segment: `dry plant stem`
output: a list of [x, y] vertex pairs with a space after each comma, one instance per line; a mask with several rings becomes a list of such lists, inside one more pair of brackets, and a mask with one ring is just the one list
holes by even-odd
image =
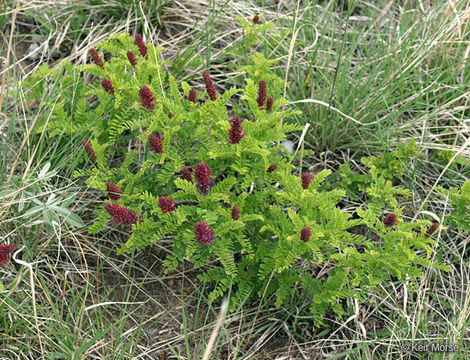
[[222, 303], [218, 318], [216, 323], [213, 329], [203, 356], [202, 360], [208, 360], [210, 359], [210, 355], [211, 353], [218, 336], [224, 318], [228, 308], [228, 299], [229, 298], [225, 297]]
[[344, 113], [330, 104], [320, 100], [312, 99], [301, 99], [303, 100], [294, 101], [289, 103], [289, 105], [295, 104], [298, 103], [313, 103], [321, 105], [326, 107], [338, 113], [348, 119], [360, 125], [365, 126], [369, 126], [377, 123], [381, 121], [379, 120], [368, 123], [363, 123], [348, 115]]
[[[16, 4], [15, 10], [13, 12], [9, 37], [8, 44], [7, 53], [5, 63], [5, 68], [9, 67], [10, 54], [13, 53], [12, 45], [14, 29], [15, 29], [16, 17], [19, 10], [19, 3], [15, 2]], [[9, 71], [5, 71], [2, 77], [2, 80], [0, 92], [0, 114], [1, 114], [4, 96], [5, 89], [7, 81], [7, 78], [9, 78]]]
[[[291, 59], [293, 54], [295, 43], [295, 41], [298, 35], [300, 28], [300, 27], [296, 30], [297, 21], [294, 25], [293, 29], [295, 30], [293, 35], [289, 46], [289, 50], [286, 67], [286, 73], [284, 81], [283, 98], [287, 97], [286, 96], [287, 84], [287, 80], [289, 72], [288, 70], [290, 66]], [[296, 17], [298, 16], [300, 4], [300, 0], [298, 0], [295, 15], [296, 13]], [[280, 140], [278, 140], [277, 145], [278, 148], [280, 145]], [[283, 124], [283, 118], [281, 118], [280, 123]], [[286, 110], [285, 109], [285, 105], [283, 105], [283, 107], [282, 111]]]
[[14, 253], [12, 258], [15, 262], [28, 268], [30, 276], [30, 283], [32, 295], [32, 303], [33, 311], [38, 338], [39, 344], [40, 346], [41, 356], [43, 360], [45, 359], [44, 355], [44, 351], [42, 343], [42, 339], [41, 332], [39, 328], [39, 323], [37, 313], [36, 300], [36, 296], [34, 278], [34, 272], [31, 263], [27, 263], [23, 261], [16, 258], [16, 256], [24, 249], [24, 245]]
[[[300, 147], [302, 147], [302, 153], [301, 157], [302, 159], [303, 153], [303, 149], [304, 139], [306, 135], [307, 131], [310, 126], [310, 123], [307, 123], [305, 126], [303, 131], [299, 140], [299, 143], [296, 150], [292, 156], [289, 162], [291, 164], [296, 155], [299, 150]], [[300, 166], [301, 168], [302, 161], [303, 160], [301, 159]]]

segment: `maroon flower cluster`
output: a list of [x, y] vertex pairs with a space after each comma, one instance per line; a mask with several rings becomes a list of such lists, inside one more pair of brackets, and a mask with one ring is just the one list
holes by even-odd
[[181, 173], [184, 179], [192, 183], [193, 182], [192, 175], [192, 174], [189, 168], [185, 166], [181, 168]]
[[214, 101], [217, 99], [217, 92], [214, 84], [212, 80], [208, 71], [204, 71], [202, 74], [206, 86], [206, 90], [211, 100]]
[[259, 85], [258, 96], [257, 100], [256, 100], [260, 108], [261, 108], [265, 105], [267, 97], [267, 86], [265, 81], [264, 80], [260, 80]]
[[123, 207], [118, 204], [114, 204], [106, 203], [105, 208], [112, 217], [115, 222], [122, 224], [130, 228], [132, 225], [137, 223], [137, 216], [135, 212], [129, 209]]
[[234, 221], [235, 221], [239, 220], [240, 216], [240, 209], [236, 204], [234, 207], [233, 205], [231, 216]]
[[194, 169], [195, 173], [195, 177], [197, 181], [197, 186], [200, 192], [200, 193], [204, 195], [208, 193], [212, 185], [212, 181], [210, 177], [211, 176], [211, 172], [207, 163], [205, 162], [199, 162], [195, 167]]
[[274, 102], [274, 99], [271, 97], [270, 97], [267, 99], [266, 106], [267, 113], [270, 113], [272, 111], [272, 107]]
[[266, 171], [267, 173], [271, 173], [277, 169], [277, 164], [273, 164], [271, 165], [270, 165]]
[[229, 138], [228, 142], [232, 144], [236, 144], [240, 143], [241, 140], [245, 134], [243, 133], [242, 128], [242, 121], [239, 116], [234, 116], [232, 121], [231, 123], [231, 127], [229, 130]]
[[102, 85], [105, 91], [109, 93], [110, 94], [114, 94], [114, 88], [110, 79], [106, 78], [105, 77], [102, 81]]
[[96, 154], [90, 143], [87, 139], [83, 139], [82, 142], [82, 144], [87, 154], [92, 162], [96, 162], [97, 156], [96, 158]]
[[168, 112], [168, 117], [169, 119], [173, 118], [174, 115], [172, 114], [174, 113]]
[[197, 93], [195, 89], [191, 89], [189, 92], [188, 97], [188, 99], [190, 102], [197, 103]]
[[131, 65], [134, 67], [137, 65], [137, 61], [134, 53], [130, 50], [127, 53], [127, 57]]
[[159, 199], [159, 206], [164, 214], [165, 213], [166, 213], [175, 211], [175, 207], [176, 203], [172, 200], [164, 196], [160, 196]]
[[156, 136], [152, 134], [148, 136], [148, 139], [149, 145], [153, 152], [158, 153], [163, 153], [163, 145], [161, 139], [160, 139]]
[[7, 244], [3, 245], [0, 245], [0, 267], [3, 267], [9, 260], [11, 255], [14, 251], [16, 247], [15, 246], [14, 244]]
[[426, 235], [429, 236], [433, 234], [438, 228], [439, 227], [439, 223], [437, 222], [433, 222], [429, 227], [426, 232]]
[[146, 56], [147, 54], [147, 47], [143, 39], [142, 35], [138, 34], [135, 37], [135, 44], [139, 47], [139, 51], [142, 56]]
[[139, 91], [139, 95], [143, 107], [150, 111], [154, 110], [155, 103], [155, 99], [151, 91], [147, 86], [143, 86]]
[[301, 230], [301, 241], [306, 242], [308, 242], [311, 236], [311, 229], [308, 227], [304, 226]]
[[386, 215], [383, 221], [386, 227], [390, 227], [394, 226], [398, 224], [398, 220], [396, 215], [392, 213], [387, 215]]
[[209, 227], [209, 225], [203, 221], [200, 221], [194, 225], [195, 229], [196, 238], [199, 243], [204, 244], [212, 244], [214, 241], [214, 234], [213, 230]]
[[120, 199], [120, 194], [124, 193], [118, 188], [118, 186], [110, 182], [106, 182], [106, 187], [108, 194], [107, 196], [109, 199], [116, 200]]
[[89, 53], [91, 56], [96, 65], [101, 66], [99, 67], [104, 68], [104, 64], [102, 59], [100, 55], [98, 53], [95, 48], [90, 48], [89, 51]]
[[309, 173], [302, 173], [301, 177], [302, 185], [303, 189], [308, 189], [311, 183], [311, 177]]
[[253, 24], [258, 24], [258, 23], [260, 19], [259, 15], [255, 15], [253, 18]]

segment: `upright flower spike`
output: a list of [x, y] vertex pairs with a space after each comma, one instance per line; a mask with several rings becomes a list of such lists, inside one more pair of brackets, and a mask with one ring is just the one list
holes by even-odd
[[196, 181], [197, 179], [197, 184], [196, 184], [201, 194], [206, 195], [209, 191], [212, 185], [212, 181], [210, 177], [211, 176], [211, 172], [207, 163], [205, 162], [200, 162], [195, 166], [194, 170], [195, 174]]
[[105, 91], [113, 95], [114, 93], [114, 88], [110, 79], [104, 78], [102, 81], [102, 85]]
[[148, 141], [149, 145], [153, 152], [158, 153], [163, 153], [163, 144], [161, 140], [156, 136], [152, 134], [148, 136]]
[[189, 92], [188, 97], [188, 99], [190, 102], [197, 103], [197, 91], [195, 89], [191, 89]]
[[264, 80], [260, 80], [259, 85], [258, 96], [257, 100], [256, 100], [260, 108], [261, 108], [265, 105], [267, 97], [267, 86], [265, 81]]
[[234, 221], [235, 221], [239, 220], [240, 216], [240, 210], [239, 206], [235, 205], [234, 207], [233, 205], [231, 216]]
[[232, 144], [236, 144], [240, 143], [241, 140], [245, 134], [243, 133], [242, 128], [242, 121], [239, 116], [234, 116], [232, 121], [231, 123], [231, 127], [229, 130], [229, 138], [228, 142]]
[[184, 179], [192, 183], [193, 183], [192, 174], [189, 168], [185, 166], [181, 168], [181, 173]]
[[208, 224], [203, 221], [200, 221], [194, 225], [195, 229], [196, 240], [201, 244], [212, 244], [214, 241], [214, 233], [212, 229], [210, 228]]
[[134, 53], [130, 50], [127, 53], [127, 57], [131, 65], [134, 67], [137, 65], [137, 61]]
[[141, 99], [141, 103], [143, 107], [150, 111], [154, 110], [155, 104], [155, 99], [151, 91], [147, 86], [143, 86], [139, 91], [139, 96]]
[[269, 97], [266, 102], [266, 107], [267, 113], [270, 113], [272, 111], [272, 107], [274, 102], [274, 99], [271, 97]]
[[311, 177], [309, 173], [302, 173], [301, 177], [302, 185], [303, 189], [308, 189], [311, 183]]
[[120, 194], [124, 193], [118, 188], [118, 186], [110, 182], [106, 182], [106, 188], [108, 193], [107, 196], [109, 199], [116, 200], [120, 199]]
[[159, 206], [164, 214], [165, 213], [166, 213], [175, 211], [175, 207], [176, 203], [172, 200], [164, 196], [160, 196], [159, 199]]
[[92, 162], [96, 162], [97, 157], [95, 152], [90, 143], [87, 139], [83, 139], [82, 142], [82, 144], [88, 156]]
[[301, 241], [306, 242], [308, 242], [311, 236], [311, 229], [308, 227], [304, 226], [301, 230]]
[[0, 245], [0, 267], [3, 267], [9, 260], [11, 255], [14, 251], [16, 247], [14, 244], [3, 244], [5, 245]]
[[171, 119], [172, 119], [174, 115], [172, 114], [174, 113], [168, 112], [168, 118]]
[[270, 165], [266, 171], [267, 173], [271, 173], [277, 169], [277, 164], [273, 164], [271, 165]]
[[142, 35], [138, 34], [135, 37], [135, 44], [139, 47], [139, 51], [142, 56], [144, 57], [147, 55], [147, 51], [148, 49], [143, 39]]
[[89, 54], [90, 54], [95, 64], [101, 67], [102, 68], [104, 68], [104, 64], [102, 59], [100, 55], [98, 53], [95, 48], [90, 48], [89, 50]]
[[204, 71], [202, 74], [206, 86], [206, 90], [211, 100], [214, 101], [217, 99], [217, 92], [214, 84], [212, 80], [208, 71]]
[[260, 19], [259, 15], [255, 15], [253, 18], [253, 24], [258, 24]]
[[439, 223], [437, 222], [433, 222], [429, 227], [426, 232], [426, 236], [430, 236], [438, 229], [439, 225]]
[[118, 204], [113, 204], [107, 203], [105, 206], [105, 210], [111, 215], [112, 219], [116, 222], [124, 225], [128, 228], [137, 223], [137, 216], [135, 212], [129, 209], [123, 207]]
[[393, 213], [389, 213], [391, 214], [386, 215], [383, 221], [386, 227], [392, 227], [398, 224], [398, 220], [397, 216]]

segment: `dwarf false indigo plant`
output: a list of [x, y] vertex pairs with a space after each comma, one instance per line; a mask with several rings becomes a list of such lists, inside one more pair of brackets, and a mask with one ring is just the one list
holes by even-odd
[[104, 78], [102, 81], [102, 85], [105, 91], [113, 95], [114, 93], [114, 88], [110, 79]]
[[192, 89], [189, 91], [188, 100], [193, 103], [197, 103], [197, 93], [195, 89]]
[[210, 228], [208, 224], [203, 221], [200, 221], [194, 225], [195, 231], [196, 240], [201, 244], [211, 244], [213, 243], [215, 238], [214, 235], [214, 231]]
[[187, 167], [186, 166], [181, 168], [181, 172], [183, 179], [184, 179], [192, 183], [193, 182], [191, 170]]
[[302, 188], [306, 190], [308, 189], [311, 183], [311, 177], [309, 173], [302, 173], [301, 178], [302, 184]]
[[134, 53], [130, 50], [128, 51], [127, 52], [127, 57], [129, 61], [133, 68], [134, 67], [137, 65], [137, 61]]
[[14, 246], [16, 245], [9, 243], [11, 244], [8, 244], [0, 245], [0, 267], [3, 267], [9, 260], [11, 255], [14, 251], [16, 247]]
[[257, 101], [259, 107], [262, 108], [265, 104], [267, 97], [267, 86], [265, 81], [263, 80], [262, 79], [259, 83], [259, 87]]
[[277, 169], [277, 164], [272, 164], [267, 168], [266, 172], [268, 173], [271, 173]]
[[217, 98], [217, 92], [214, 84], [208, 71], [204, 71], [202, 74], [206, 87], [207, 94], [209, 95], [210, 100], [215, 101]]
[[87, 139], [83, 139], [82, 142], [84, 148], [88, 156], [92, 162], [96, 162], [97, 156], [96, 158], [96, 154], [92, 146], [88, 140]]
[[308, 242], [312, 234], [311, 233], [311, 229], [309, 227], [305, 226], [304, 226], [301, 231], [301, 235], [300, 237], [302, 242]]
[[212, 185], [211, 172], [207, 163], [205, 162], [199, 162], [195, 167], [194, 169], [195, 177], [197, 181], [196, 185], [200, 192], [200, 193], [204, 195], [208, 193]]
[[89, 50], [89, 54], [90, 54], [95, 64], [102, 68], [104, 68], [104, 64], [102, 59], [100, 55], [98, 53], [95, 48], [90, 48]]
[[163, 213], [171, 212], [175, 211], [175, 207], [176, 203], [172, 200], [164, 196], [160, 196], [159, 201], [159, 206]]
[[392, 227], [397, 225], [398, 224], [398, 220], [396, 215], [392, 213], [387, 215], [386, 215], [383, 221], [384, 225], [387, 227]]
[[240, 143], [241, 139], [243, 138], [244, 134], [242, 130], [242, 122], [240, 117], [236, 116], [235, 116], [232, 121], [231, 123], [231, 127], [229, 131], [229, 143], [233, 144], [237, 144]]
[[269, 97], [266, 102], [266, 109], [269, 114], [272, 110], [272, 106], [273, 108], [274, 101], [273, 97]]
[[236, 221], [240, 219], [240, 209], [238, 205], [234, 205], [236, 206], [233, 206], [231, 216], [234, 221]]
[[426, 231], [426, 235], [429, 236], [431, 236], [439, 227], [439, 223], [437, 222], [433, 222], [428, 228]]
[[143, 39], [142, 35], [138, 34], [135, 37], [135, 42], [139, 49], [140, 54], [145, 57], [147, 54], [148, 49]]
[[120, 198], [120, 194], [124, 193], [118, 188], [118, 186], [110, 182], [106, 182], [106, 189], [108, 193], [107, 197], [110, 199], [115, 200], [121, 199]]
[[136, 213], [132, 210], [125, 208], [118, 204], [107, 203], [104, 208], [111, 216], [114, 221], [118, 223], [122, 224], [129, 228], [133, 225], [137, 223], [137, 217]]
[[139, 98], [140, 96], [142, 106], [148, 110], [148, 111], [152, 111], [154, 109], [155, 103], [155, 99], [151, 91], [148, 87], [149, 86], [143, 86], [139, 91]]
[[[99, 62], [75, 68], [65, 65], [74, 75], [80, 71], [97, 77], [93, 84], [77, 86], [83, 98], [71, 105], [66, 98], [56, 103], [51, 121], [44, 122], [44, 130], [52, 136], [72, 123], [72, 131], [83, 136], [83, 147], [94, 164], [85, 163], [83, 169], [75, 172], [75, 176], [85, 178], [87, 185], [100, 191], [114, 202], [95, 207], [96, 221], [88, 230], [98, 234], [110, 220], [129, 230], [129, 239], [121, 245], [119, 253], [138, 251], [162, 239], [171, 239], [164, 264], [169, 272], [183, 261], [190, 261], [195, 268], [203, 268], [199, 280], [213, 284], [208, 300], [213, 301], [231, 291], [231, 309], [235, 309], [250, 297], [275, 298], [278, 306], [289, 303], [293, 296], [310, 301], [310, 310], [320, 325], [326, 310], [333, 309], [339, 316], [345, 313], [341, 299], [348, 297], [366, 299], [368, 291], [393, 277], [402, 282], [420, 276], [422, 266], [438, 266], [431, 255], [435, 241], [426, 233], [429, 221], [404, 222], [383, 221], [383, 214], [402, 216], [398, 201], [410, 194], [404, 189], [398, 188], [382, 176], [386, 171], [371, 169], [370, 179], [361, 183], [371, 202], [348, 213], [340, 207], [347, 194], [343, 187], [327, 187], [331, 171], [325, 169], [312, 176], [306, 173], [297, 176], [298, 170], [277, 144], [302, 128], [288, 121], [297, 111], [281, 109], [288, 103], [276, 92], [275, 101], [267, 97], [267, 92], [277, 91], [280, 80], [268, 70], [272, 63], [262, 56], [254, 57], [265, 78], [254, 80], [248, 76], [242, 88], [233, 87], [218, 94], [208, 71], [194, 81], [205, 86], [210, 101], [198, 103], [189, 84], [177, 81], [160, 66], [159, 49], [137, 36], [135, 41], [125, 33], [113, 36], [98, 46], [111, 55], [104, 71]], [[113, 79], [114, 97], [104, 93], [97, 84], [104, 78]], [[219, 267], [205, 268], [208, 259], [216, 259]], [[86, 94], [98, 97], [98, 103], [88, 104]], [[142, 55], [136, 64], [130, 52]], [[50, 70], [41, 67], [42, 73], [50, 77]], [[358, 227], [364, 230], [359, 234], [350, 230]]]
[[149, 145], [153, 152], [158, 153], [163, 153], [163, 144], [161, 140], [156, 136], [152, 134], [148, 136], [148, 141]]

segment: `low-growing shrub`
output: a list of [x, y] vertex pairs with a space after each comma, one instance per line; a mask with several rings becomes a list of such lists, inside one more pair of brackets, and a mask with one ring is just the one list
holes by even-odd
[[[171, 239], [172, 249], [164, 263], [169, 271], [184, 261], [190, 261], [195, 268], [203, 267], [199, 280], [214, 283], [209, 298], [212, 302], [231, 289], [231, 308], [235, 309], [252, 296], [267, 298], [275, 295], [277, 305], [287, 304], [293, 296], [310, 298], [311, 310], [317, 324], [321, 324], [323, 316], [329, 307], [339, 315], [344, 313], [342, 300], [351, 296], [363, 301], [370, 289], [392, 278], [402, 282], [421, 276], [423, 267], [446, 267], [430, 261], [435, 242], [429, 231], [430, 222], [426, 220], [408, 222], [403, 219], [399, 200], [410, 195], [410, 191], [393, 185], [389, 173], [381, 168], [380, 158], [365, 160], [371, 170], [365, 178], [351, 178], [351, 184], [357, 181], [356, 191], [365, 191], [371, 198], [369, 205], [355, 209], [356, 218], [342, 210], [338, 205], [347, 194], [344, 188], [321, 189], [322, 182], [330, 175], [329, 169], [313, 174], [295, 168], [279, 145], [291, 133], [302, 129], [286, 121], [295, 111], [283, 110], [286, 103], [272, 88], [279, 78], [254, 80], [247, 78], [245, 88], [220, 89], [215, 86], [208, 69], [202, 73], [197, 90], [184, 82], [180, 84], [163, 70], [159, 48], [121, 33], [96, 47], [105, 53], [90, 51], [94, 63], [80, 66], [64, 65], [65, 76], [82, 73], [95, 79], [87, 86], [80, 77], [74, 88], [79, 90], [79, 96], [71, 99], [68, 92], [55, 105], [51, 120], [44, 120], [39, 130], [55, 136], [65, 131], [84, 136], [82, 156], [90, 160], [76, 176], [85, 176], [87, 185], [103, 192], [104, 204], [94, 209], [97, 220], [88, 228], [91, 233], [98, 233], [111, 221], [131, 233], [126, 243], [120, 244], [119, 253], [138, 251], [163, 239]], [[417, 156], [411, 145], [400, 150], [408, 156]], [[37, 77], [50, 76], [51, 70], [42, 67]], [[389, 170], [400, 172], [402, 164], [398, 161]], [[47, 89], [46, 81], [38, 86]]]

